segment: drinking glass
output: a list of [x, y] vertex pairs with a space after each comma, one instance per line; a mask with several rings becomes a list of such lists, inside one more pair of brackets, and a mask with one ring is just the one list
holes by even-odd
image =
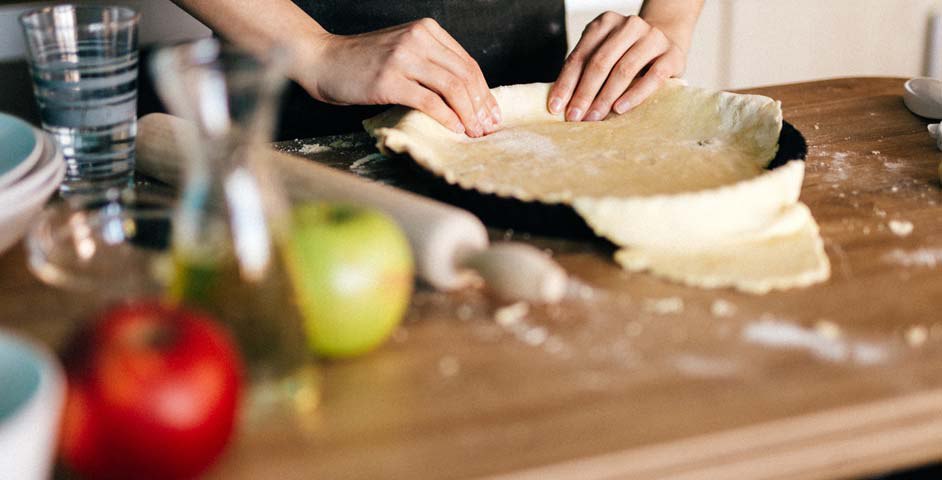
[[67, 164], [67, 172], [60, 191], [65, 197], [74, 194], [96, 195], [115, 188], [122, 189], [130, 187], [134, 170], [135, 150], [138, 61], [138, 13], [127, 7], [57, 5], [24, 13], [20, 18], [28, 49], [27, 57], [43, 128], [60, 145]]

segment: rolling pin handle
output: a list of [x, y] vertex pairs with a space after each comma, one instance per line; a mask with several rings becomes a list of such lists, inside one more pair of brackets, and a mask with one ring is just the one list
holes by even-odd
[[489, 249], [473, 252], [461, 262], [464, 266], [474, 270], [483, 278], [488, 288], [497, 296], [508, 300], [541, 303], [555, 303], [561, 300], [566, 293], [568, 282], [567, 274], [551, 257], [533, 246], [512, 242], [501, 242], [490, 245]]

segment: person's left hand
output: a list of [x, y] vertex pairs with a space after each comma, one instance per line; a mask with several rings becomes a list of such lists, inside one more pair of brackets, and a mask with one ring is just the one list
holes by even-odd
[[555, 115], [565, 110], [565, 119], [571, 121], [597, 121], [606, 117], [613, 109], [619, 115], [638, 105], [659, 88], [668, 78], [682, 74], [686, 64], [686, 53], [661, 30], [637, 16], [625, 16], [612, 12], [605, 12], [592, 21], [586, 28], [580, 40], [567, 59], [548, 97], [548, 110]]

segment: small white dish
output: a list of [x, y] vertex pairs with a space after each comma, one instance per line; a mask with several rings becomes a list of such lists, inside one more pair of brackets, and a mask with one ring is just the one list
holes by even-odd
[[57, 442], [57, 435], [66, 395], [65, 376], [55, 356], [45, 347], [8, 331], [0, 330], [0, 386], [0, 443], [0, 468], [3, 478], [37, 480], [50, 478]]
[[65, 165], [61, 152], [49, 138], [44, 135], [43, 140], [44, 145], [42, 149], [43, 153], [39, 161], [26, 173], [18, 180], [12, 184], [0, 190], [0, 205], [15, 205], [16, 201], [29, 195], [33, 192], [44, 187], [53, 175], [60, 167]]
[[43, 133], [18, 118], [11, 115], [0, 113], [0, 189], [16, 181], [32, 168], [39, 158], [43, 149]]
[[904, 85], [904, 93], [903, 100], [908, 109], [920, 116], [932, 119], [942, 119], [942, 80], [933, 78], [923, 77], [918, 77], [908, 80]]
[[37, 219], [47, 201], [57, 190], [65, 175], [66, 165], [60, 152], [48, 139], [44, 149], [44, 157], [26, 177], [9, 188], [0, 192], [0, 205], [5, 205], [0, 211], [0, 253], [4, 252], [26, 234], [30, 227]]

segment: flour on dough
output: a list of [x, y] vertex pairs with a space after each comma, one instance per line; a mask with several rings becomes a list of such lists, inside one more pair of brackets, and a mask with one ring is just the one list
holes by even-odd
[[531, 84], [497, 88], [492, 90], [505, 116], [501, 131], [475, 139], [451, 131], [421, 112], [398, 109], [365, 122], [366, 129], [380, 139], [380, 149], [409, 154], [415, 161], [454, 184], [486, 193], [548, 203], [567, 202], [578, 196], [622, 197], [680, 193], [716, 188], [760, 175], [775, 154], [781, 123], [781, 111], [778, 103], [766, 97], [691, 89], [673, 81], [637, 108], [623, 115], [613, 115], [602, 122], [564, 122], [562, 116], [549, 114], [546, 107], [549, 84]]
[[[611, 115], [602, 122], [567, 122], [546, 110], [549, 84], [517, 85], [492, 89], [505, 118], [500, 131], [476, 140], [453, 132], [421, 112], [396, 107], [363, 123], [382, 151], [409, 154], [418, 164], [460, 187], [520, 200], [570, 204], [597, 234], [625, 248], [616, 259], [629, 270], [645, 270], [679, 282], [706, 287], [732, 286], [751, 293], [806, 285], [827, 278], [829, 267], [813, 217], [798, 202], [805, 164], [797, 160], [771, 171], [765, 168], [775, 155], [782, 122], [780, 103], [766, 97], [707, 91], [671, 81], [640, 106], [623, 115]], [[777, 231], [788, 217], [801, 225], [785, 232]], [[780, 250], [793, 262], [788, 270], [774, 253]]]

